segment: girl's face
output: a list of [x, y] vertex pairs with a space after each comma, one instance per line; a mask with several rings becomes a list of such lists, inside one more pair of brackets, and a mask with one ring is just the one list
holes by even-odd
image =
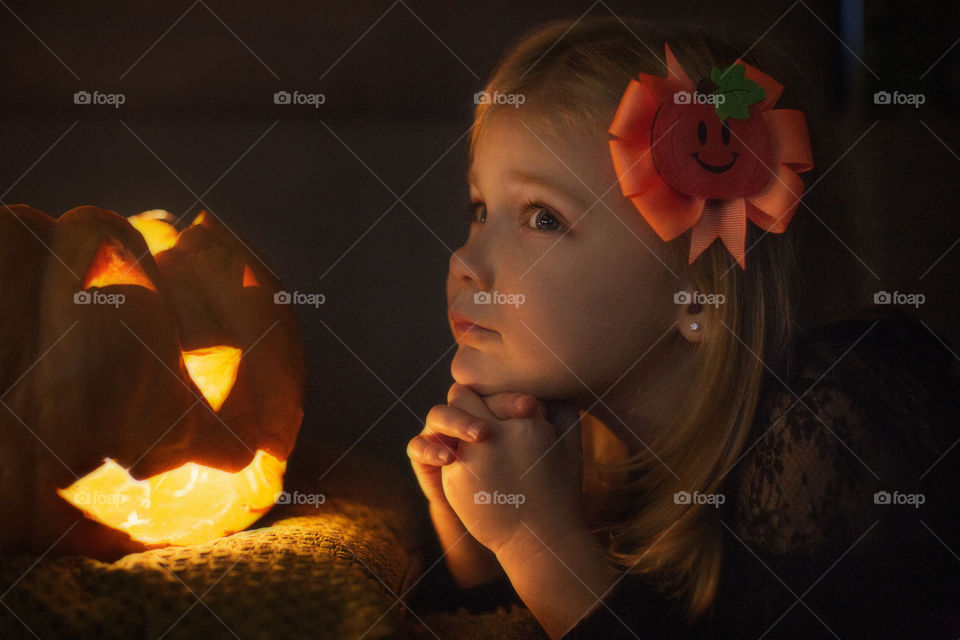
[[[467, 242], [451, 256], [447, 285], [450, 326], [459, 345], [451, 366], [453, 378], [484, 395], [505, 391], [529, 393], [539, 398], [591, 402], [629, 370], [631, 377], [653, 372], [668, 356], [663, 350], [672, 341], [663, 338], [679, 315], [672, 295], [682, 286], [653, 252], [661, 241], [620, 191], [605, 139], [586, 136], [561, 141], [527, 128], [520, 110], [502, 108], [490, 116], [487, 129], [477, 145], [469, 175], [471, 201], [475, 203]], [[456, 316], [483, 327], [464, 332]]]

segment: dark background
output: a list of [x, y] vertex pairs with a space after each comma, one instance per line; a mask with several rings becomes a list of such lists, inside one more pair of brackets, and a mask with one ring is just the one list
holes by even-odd
[[[804, 176], [808, 187], [818, 179], [790, 226], [804, 244], [803, 321], [814, 324], [870, 306], [877, 290], [925, 294], [919, 317], [957, 342], [960, 307], [954, 290], [960, 257], [958, 108], [960, 104], [960, 10], [931, 3], [853, 2], [504, 2], [310, 2], [236, 3], [200, 0], [170, 3], [8, 2], [0, 11], [2, 102], [0, 106], [0, 201], [24, 203], [56, 216], [77, 205], [94, 204], [126, 215], [160, 207], [178, 216], [207, 208], [249, 243], [291, 290], [326, 295], [324, 306], [298, 308], [306, 342], [309, 376], [302, 442], [374, 450], [406, 466], [405, 443], [419, 431], [430, 407], [445, 400], [454, 343], [446, 324], [444, 284], [450, 253], [464, 240], [467, 229], [459, 213], [465, 200], [466, 139], [474, 98], [506, 46], [531, 27], [551, 19], [595, 13], [637, 14], [668, 23], [716, 25], [773, 40], [791, 54], [804, 77], [786, 91], [803, 92], [810, 119], [817, 169]], [[926, 95], [922, 107], [873, 105], [873, 92], [881, 89]], [[122, 107], [73, 104], [77, 90], [124, 93]], [[323, 106], [273, 104], [277, 90], [325, 94]]]

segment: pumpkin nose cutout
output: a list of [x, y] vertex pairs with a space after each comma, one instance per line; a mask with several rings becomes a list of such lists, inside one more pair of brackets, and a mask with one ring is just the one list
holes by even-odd
[[216, 346], [181, 352], [184, 364], [191, 378], [215, 412], [220, 409], [233, 387], [235, 382], [242, 353], [240, 349], [228, 346]]
[[109, 238], [102, 242], [97, 251], [84, 279], [83, 288], [102, 287], [113, 285], [133, 285], [140, 286], [156, 291], [155, 287], [130, 251], [115, 239]]

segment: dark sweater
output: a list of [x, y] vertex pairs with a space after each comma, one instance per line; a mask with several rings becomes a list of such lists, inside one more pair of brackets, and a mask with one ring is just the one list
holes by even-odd
[[[918, 322], [888, 319], [880, 321], [850, 320], [824, 326], [796, 341], [792, 376], [769, 376], [745, 454], [725, 479], [722, 492], [728, 498], [719, 511], [723, 537], [723, 559], [717, 596], [710, 611], [691, 626], [684, 621], [678, 605], [658, 593], [653, 579], [626, 573], [601, 603], [565, 636], [568, 640], [595, 639], [792, 638], [956, 638], [960, 633], [960, 533], [957, 492], [960, 462], [960, 436], [956, 350]], [[506, 579], [460, 594], [475, 606], [518, 599]]]

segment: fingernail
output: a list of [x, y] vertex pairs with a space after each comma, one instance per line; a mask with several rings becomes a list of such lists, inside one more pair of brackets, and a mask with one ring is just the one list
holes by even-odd
[[467, 432], [472, 439], [476, 440], [478, 437], [483, 426], [483, 423], [473, 423], [469, 428], [468, 426]]
[[517, 397], [514, 401], [514, 405], [516, 409], [521, 410], [525, 408], [527, 400], [525, 394]]
[[438, 456], [441, 461], [445, 463], [449, 461], [451, 456], [450, 452], [445, 450], [441, 452], [440, 452]]

